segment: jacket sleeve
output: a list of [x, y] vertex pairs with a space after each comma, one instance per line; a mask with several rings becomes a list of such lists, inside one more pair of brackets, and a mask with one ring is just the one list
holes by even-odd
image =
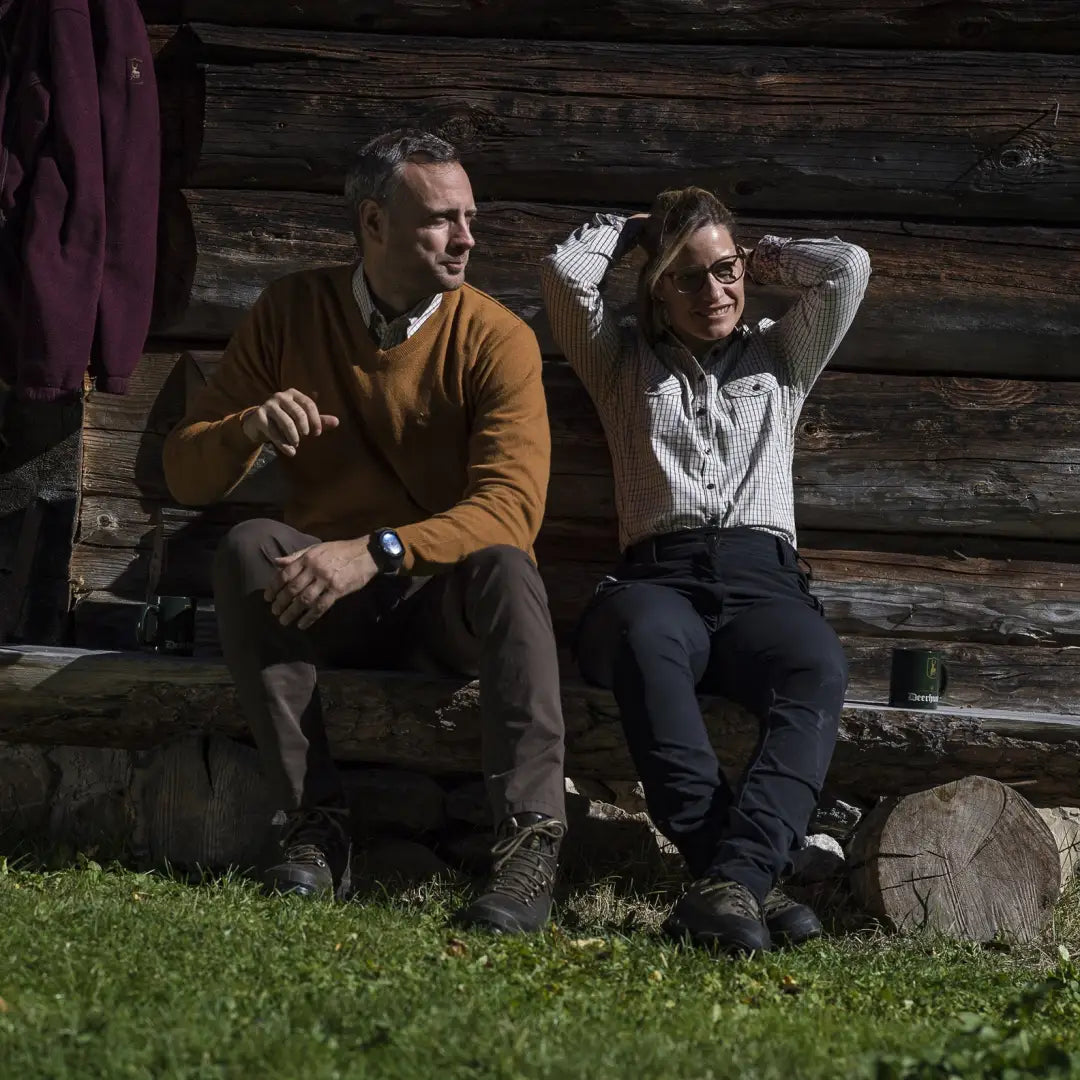
[[203, 505], [223, 499], [243, 478], [259, 455], [262, 446], [251, 442], [240, 427], [245, 413], [263, 404], [278, 388], [278, 354], [274, 302], [265, 292], [234, 334], [215, 373], [197, 395], [187, 415], [167, 436], [163, 451], [164, 472], [169, 490], [179, 502], [190, 505]]
[[483, 348], [471, 373], [469, 393], [473, 419], [470, 434], [466, 489], [461, 499], [451, 509], [397, 530], [405, 548], [404, 571], [415, 574], [430, 574], [445, 570], [485, 547], [506, 544], [530, 553], [543, 518], [550, 468], [550, 433], [541, 374], [541, 357], [535, 336], [524, 323], [518, 323], [506, 336]]
[[51, 91], [48, 129], [28, 193], [22, 240], [23, 263], [18, 376], [18, 392], [28, 399], [55, 400], [81, 389], [90, 358], [102, 279], [105, 239], [105, 213], [97, 75], [92, 28], [87, 3], [38, 0], [50, 6], [47, 32]]
[[98, 93], [100, 105], [106, 229], [103, 268], [94, 351], [89, 364], [98, 389], [111, 393], [125, 393], [128, 379], [142, 353], [150, 321], [154, 284], [160, 162], [160, 140], [157, 92], [150, 44], [136, 0], [114, 0], [96, 7], [99, 21]]

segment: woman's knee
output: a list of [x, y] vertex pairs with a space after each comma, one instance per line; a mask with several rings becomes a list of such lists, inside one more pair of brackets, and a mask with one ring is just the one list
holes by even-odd
[[689, 662], [695, 657], [702, 665], [708, 654], [709, 642], [703, 622], [686, 600], [661, 586], [643, 585], [618, 586], [607, 595], [601, 594], [588, 609], [578, 629], [576, 651], [579, 667], [585, 679], [600, 685], [611, 686], [615, 666], [622, 662], [644, 669], [654, 662]]

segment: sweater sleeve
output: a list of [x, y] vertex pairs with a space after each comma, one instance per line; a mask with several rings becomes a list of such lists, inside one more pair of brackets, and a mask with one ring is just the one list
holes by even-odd
[[445, 570], [480, 550], [493, 545], [510, 545], [529, 553], [543, 518], [550, 467], [550, 434], [541, 373], [541, 357], [535, 336], [524, 323], [519, 323], [508, 333], [482, 349], [470, 374], [469, 396], [472, 415], [466, 487], [463, 496], [451, 509], [397, 530], [405, 548], [404, 571], [415, 574], [430, 574]]
[[273, 303], [265, 291], [233, 336], [213, 377], [199, 392], [186, 415], [167, 437], [163, 452], [165, 477], [170, 491], [181, 504], [204, 505], [224, 498], [243, 478], [259, 455], [261, 446], [250, 441], [240, 427], [245, 413], [260, 406], [279, 389], [277, 374], [277, 349]]

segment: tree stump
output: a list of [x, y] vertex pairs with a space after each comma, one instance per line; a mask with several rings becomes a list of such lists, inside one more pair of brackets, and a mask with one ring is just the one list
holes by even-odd
[[856, 898], [868, 911], [902, 931], [929, 928], [963, 939], [987, 941], [999, 936], [1021, 942], [1033, 940], [1046, 924], [1059, 893], [1060, 865], [1057, 846], [1051, 831], [1030, 803], [1013, 788], [986, 777], [974, 776], [902, 797], [886, 799], [865, 818], [852, 838], [849, 855], [852, 888]]

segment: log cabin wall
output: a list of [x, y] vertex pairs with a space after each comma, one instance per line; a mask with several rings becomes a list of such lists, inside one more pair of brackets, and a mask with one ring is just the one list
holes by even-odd
[[[216, 362], [232, 328], [269, 280], [295, 269], [353, 258], [339, 188], [352, 151], [373, 134], [406, 123], [436, 128], [459, 144], [481, 207], [469, 280], [503, 300], [535, 329], [543, 348], [555, 451], [549, 507], [538, 550], [561, 640], [617, 551], [608, 454], [590, 401], [552, 345], [538, 294], [538, 259], [594, 209], [642, 210], [661, 186], [694, 182], [715, 188], [737, 213], [749, 243], [763, 235], [837, 234], [870, 250], [875, 274], [854, 327], [808, 402], [799, 425], [795, 472], [800, 547], [852, 661], [851, 699], [882, 699], [892, 644], [937, 643], [952, 661], [951, 701], [966, 704], [1080, 713], [1080, 17], [1080, 4], [1053, 0], [970, 3], [902, 0], [705, 3], [694, 0], [489, 1], [145, 0], [143, 7], [157, 50], [166, 149], [154, 333], [126, 398], [91, 394], [86, 406], [81, 517], [72, 563], [74, 645], [133, 648], [134, 622], [147, 585], [155, 527], [167, 538], [160, 590], [209, 596], [209, 563], [216, 540], [237, 519], [274, 510], [273, 464], [252, 476], [229, 503], [204, 511], [177, 507], [164, 488], [161, 441]], [[755, 291], [747, 314], [778, 312], [791, 296]], [[615, 273], [608, 294], [617, 303], [631, 297], [634, 267]], [[213, 619], [207, 603], [199, 649], [215, 651]]]

